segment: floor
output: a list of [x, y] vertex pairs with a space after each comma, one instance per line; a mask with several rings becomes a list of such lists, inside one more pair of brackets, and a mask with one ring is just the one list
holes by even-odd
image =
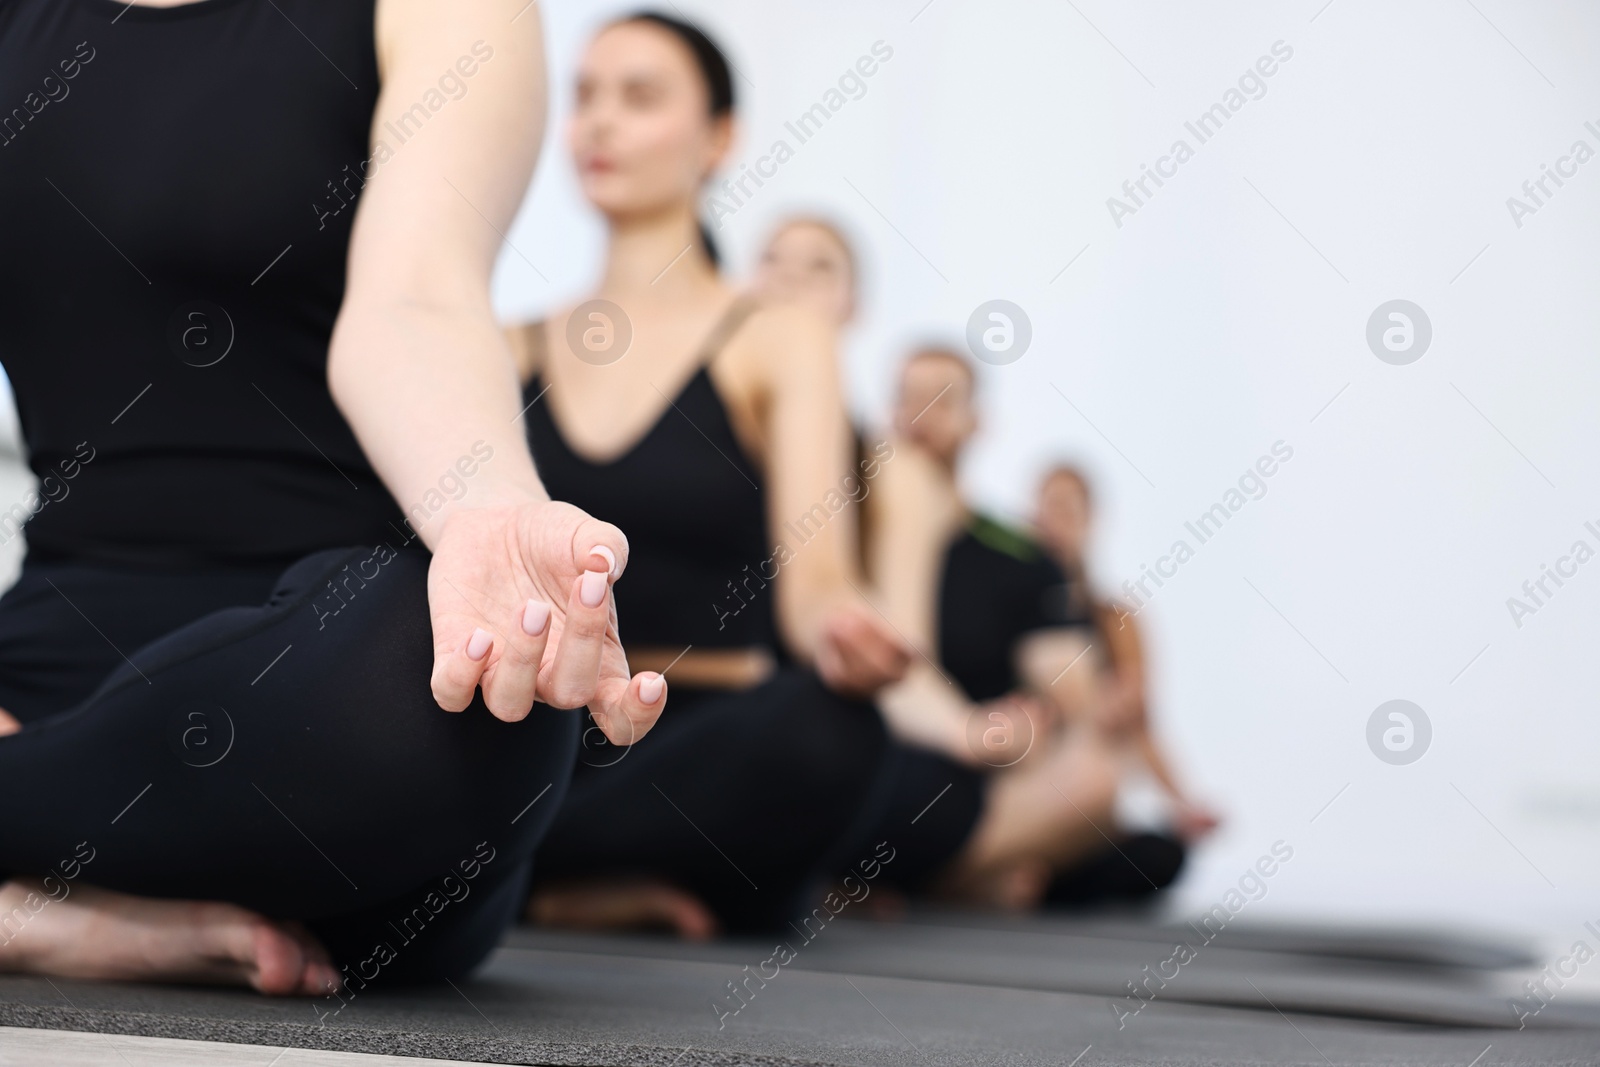
[[253, 1045], [79, 1032], [0, 1027], [0, 1067], [193, 1067], [435, 1067], [464, 1061], [415, 1058], [283, 1048]]
[[[272, 1067], [394, 1062], [383, 1057], [433, 1057], [432, 1061], [591, 1065], [906, 1065], [1297, 1064], [1591, 1064], [1600, 1060], [1600, 1001], [1557, 990], [1520, 1030], [1511, 999], [1542, 964], [1523, 946], [1498, 942], [1233, 924], [1217, 932], [1135, 919], [1005, 919], [922, 912], [898, 924], [837, 919], [790, 934], [781, 952], [764, 940], [692, 945], [651, 937], [600, 937], [518, 929], [472, 981], [431, 989], [357, 992], [344, 1000], [271, 1000], [235, 990], [0, 978], [0, 1064], [218, 1063]], [[306, 1051], [366, 1055], [321, 1058]]]

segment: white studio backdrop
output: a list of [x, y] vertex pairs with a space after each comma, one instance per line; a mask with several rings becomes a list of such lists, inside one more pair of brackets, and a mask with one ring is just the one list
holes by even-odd
[[[1597, 430], [1600, 161], [1574, 157], [1575, 141], [1600, 152], [1600, 9], [1579, 2], [1515, 5], [1502, 0], [1242, 2], [1202, 5], [952, 0], [790, 4], [687, 0], [680, 9], [725, 45], [740, 75], [742, 134], [731, 176], [786, 140], [794, 154], [717, 224], [734, 273], [746, 272], [774, 220], [796, 209], [824, 209], [855, 231], [868, 272], [862, 320], [846, 341], [846, 371], [858, 415], [880, 416], [900, 354], [917, 338], [963, 338], [971, 311], [990, 299], [1014, 301], [1031, 321], [1032, 343], [1019, 360], [982, 369], [986, 432], [963, 474], [971, 497], [1002, 515], [1025, 519], [1040, 466], [1063, 456], [1089, 465], [1102, 497], [1097, 578], [1110, 590], [1158, 565], [1170, 575], [1139, 614], [1152, 649], [1158, 722], [1197, 787], [1227, 812], [1225, 830], [1195, 858], [1174, 905], [1179, 912], [1207, 909], [1278, 839], [1294, 849], [1251, 916], [1470, 924], [1561, 937], [1600, 915], [1599, 717], [1600, 562], [1561, 561], [1579, 540], [1600, 551]], [[601, 225], [581, 200], [561, 139], [576, 58], [595, 26], [632, 6], [555, 0], [542, 5], [552, 72], [551, 136], [496, 278], [496, 304], [505, 319], [531, 318], [586, 290], [599, 271]], [[1406, 765], [1384, 763], [1368, 745], [1368, 721], [1381, 703], [1410, 700], [1432, 726], [1424, 757]], [[879, 42], [893, 52], [804, 144], [787, 128]], [[1411, 301], [1431, 327], [1431, 341], [1398, 354], [1368, 343], [1368, 318], [1390, 300]], [[1571, 572], [1517, 620], [1506, 604], [1548, 565]], [[1241, 476], [1280, 441], [1293, 456], [1232, 498]], [[1237, 508], [1204, 543], [1185, 527], [1217, 502]], [[1158, 165], [1168, 176], [1132, 198], [1122, 187]], [[1220, 103], [1224, 116], [1195, 132], [1186, 126]], [[1161, 561], [1183, 539], [1193, 555]]]

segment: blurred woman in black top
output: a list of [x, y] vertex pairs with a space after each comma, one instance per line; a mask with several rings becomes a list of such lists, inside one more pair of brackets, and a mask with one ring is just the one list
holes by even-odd
[[583, 57], [567, 139], [586, 197], [606, 217], [608, 244], [603, 276], [587, 299], [510, 333], [521, 369], [532, 450], [553, 490], [628, 528], [632, 563], [619, 602], [630, 663], [671, 677], [674, 709], [651, 736], [625, 752], [598, 742], [584, 750], [567, 803], [540, 855], [529, 914], [543, 923], [589, 927], [662, 923], [694, 936], [722, 929], [773, 929], [795, 916], [808, 878], [834, 865], [871, 798], [884, 750], [883, 724], [867, 697], [903, 673], [910, 653], [863, 595], [851, 501], [866, 474], [853, 463], [829, 325], [808, 312], [756, 303], [723, 281], [695, 207], [701, 186], [723, 161], [733, 136], [733, 83], [726, 61], [698, 28], [665, 16], [644, 13], [610, 23], [594, 37]]

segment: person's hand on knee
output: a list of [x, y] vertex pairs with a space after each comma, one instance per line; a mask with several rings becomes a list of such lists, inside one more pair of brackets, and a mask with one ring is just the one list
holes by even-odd
[[665, 703], [666, 679], [651, 671], [631, 677], [619, 637], [611, 585], [625, 570], [629, 547], [621, 531], [564, 502], [543, 501], [459, 510], [451, 514], [434, 547], [427, 585], [435, 642], [432, 694], [443, 710], [464, 711], [481, 685], [486, 706], [498, 718], [510, 722], [526, 717], [535, 699], [564, 710], [586, 706], [610, 742], [626, 745], [640, 739], [653, 726]]
[[866, 698], [904, 677], [914, 652], [884, 618], [862, 603], [845, 600], [838, 603], [823, 617], [815, 647], [815, 668], [828, 688], [847, 696]]

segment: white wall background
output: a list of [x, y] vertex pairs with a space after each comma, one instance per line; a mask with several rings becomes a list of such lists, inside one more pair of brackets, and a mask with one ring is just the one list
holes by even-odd
[[[1296, 850], [1252, 915], [1470, 923], [1563, 935], [1600, 916], [1600, 723], [1597, 719], [1600, 561], [1587, 566], [1518, 630], [1504, 602], [1580, 537], [1600, 512], [1596, 350], [1600, 160], [1590, 162], [1518, 229], [1504, 201], [1581, 138], [1600, 151], [1600, 94], [1600, 9], [1579, 2], [1515, 5], [1503, 0], [1175, 4], [814, 0], [805, 4], [684, 0], [683, 10], [723, 41], [742, 75], [743, 162], [753, 161], [855, 61], [881, 39], [894, 56], [719, 232], [736, 270], [747, 268], [772, 221], [794, 208], [824, 208], [854, 226], [870, 271], [864, 318], [849, 342], [848, 374], [859, 413], [879, 414], [898, 355], [913, 337], [961, 334], [974, 307], [998, 296], [1025, 308], [1035, 337], [1021, 361], [984, 369], [988, 432], [964, 474], [974, 499], [1023, 518], [1039, 466], [1058, 455], [1086, 461], [1102, 482], [1101, 580], [1114, 587], [1154, 560], [1277, 439], [1295, 456], [1161, 591], [1142, 615], [1154, 650], [1160, 722], [1200, 788], [1228, 811], [1229, 824], [1191, 869], [1176, 906], [1207, 907], [1278, 837]], [[585, 289], [598, 269], [600, 227], [578, 196], [559, 138], [576, 54], [598, 21], [633, 5], [550, 0], [544, 10], [555, 88], [550, 142], [496, 283], [506, 317], [530, 317]], [[1408, 767], [1380, 763], [1364, 741], [1368, 715], [1391, 697], [1419, 703], [1435, 727], [1431, 750]], [[1432, 348], [1408, 367], [1380, 363], [1364, 342], [1368, 315], [1392, 297], [1418, 302], [1434, 324]], [[1205, 145], [1182, 129], [1280, 39], [1294, 57]], [[1197, 152], [1137, 214], [1115, 227], [1104, 201], [1183, 136]]]

